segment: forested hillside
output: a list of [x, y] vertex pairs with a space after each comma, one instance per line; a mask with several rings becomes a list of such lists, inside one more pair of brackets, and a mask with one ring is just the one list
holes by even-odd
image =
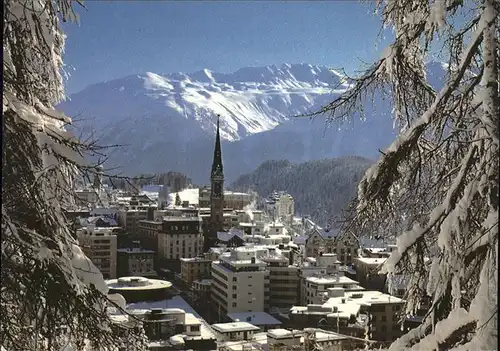
[[341, 215], [342, 211], [356, 194], [356, 187], [366, 169], [373, 161], [360, 157], [344, 157], [340, 158], [327, 159], [295, 164], [285, 160], [263, 162], [254, 172], [240, 176], [232, 185], [232, 189], [245, 191], [249, 189], [255, 190], [261, 196], [268, 196], [273, 190], [286, 191], [294, 197], [296, 212], [301, 215], [308, 215], [320, 225], [326, 225], [334, 218]]

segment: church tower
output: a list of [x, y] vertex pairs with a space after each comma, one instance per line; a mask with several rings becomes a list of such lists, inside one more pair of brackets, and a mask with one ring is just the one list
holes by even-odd
[[218, 114], [215, 146], [211, 174], [211, 183], [210, 204], [211, 212], [208, 237], [206, 235], [204, 246], [205, 252], [214, 245], [217, 238], [217, 232], [223, 231], [223, 219], [224, 197], [224, 178], [221, 148], [219, 124], [220, 117]]

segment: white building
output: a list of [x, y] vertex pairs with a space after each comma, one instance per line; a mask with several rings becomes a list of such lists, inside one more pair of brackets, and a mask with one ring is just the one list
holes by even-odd
[[294, 202], [293, 197], [289, 194], [282, 191], [278, 192], [275, 191], [266, 199], [265, 203], [265, 207], [275, 218], [280, 219], [284, 219], [288, 223], [292, 223], [295, 213]]
[[286, 219], [286, 221], [291, 222], [295, 214], [294, 199], [290, 194], [286, 193], [282, 193], [277, 197], [275, 205], [276, 217]]
[[222, 254], [217, 261], [213, 262], [211, 272], [212, 278], [211, 293], [212, 305], [219, 320], [223, 319], [228, 313], [241, 312], [253, 312], [266, 311], [268, 307], [269, 277], [269, 273], [266, 269], [266, 263], [256, 258], [256, 249], [251, 247], [237, 247], [233, 251]]
[[340, 288], [346, 291], [360, 291], [365, 290], [359, 284], [358, 282], [344, 276], [337, 274], [338, 275], [313, 276], [305, 277], [302, 285], [304, 290], [302, 295], [305, 300], [305, 304], [321, 304], [323, 299], [323, 294], [331, 288]]
[[221, 323], [213, 324], [212, 328], [216, 333], [217, 339], [219, 342], [230, 341], [236, 341], [251, 340], [256, 332], [261, 330], [257, 327], [247, 322], [234, 322], [230, 323]]

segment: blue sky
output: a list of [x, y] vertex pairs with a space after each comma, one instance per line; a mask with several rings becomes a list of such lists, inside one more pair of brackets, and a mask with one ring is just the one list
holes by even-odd
[[376, 59], [389, 38], [379, 39], [380, 19], [373, 14], [373, 2], [343, 1], [198, 1], [86, 1], [85, 3], [87, 10], [77, 7], [80, 18], [80, 25], [72, 24], [64, 26], [67, 36], [65, 58], [66, 70], [71, 75], [65, 85], [69, 94], [76, 92], [91, 84], [128, 75], [150, 71], [158, 74], [173, 72], [192, 72], [205, 68], [221, 72], [230, 72], [242, 67], [302, 62], [346, 69], [351, 72], [362, 65], [362, 61], [369, 61]]

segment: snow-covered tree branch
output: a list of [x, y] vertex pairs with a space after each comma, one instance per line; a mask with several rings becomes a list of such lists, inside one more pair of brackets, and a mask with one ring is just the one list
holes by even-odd
[[75, 174], [82, 170], [92, 171], [92, 166], [85, 163], [85, 155], [93, 150], [92, 145], [85, 144], [72, 137], [64, 128], [72, 121], [53, 107], [64, 98], [64, 88], [61, 73], [65, 37], [58, 22], [76, 19], [71, 0], [6, 0], [4, 4], [3, 57], [3, 116], [2, 225], [1, 247], [2, 253], [1, 276], [1, 345], [7, 350], [59, 350], [69, 345], [78, 350], [88, 349], [115, 350], [126, 340], [135, 349], [143, 349], [145, 345], [141, 329], [128, 329], [113, 322], [107, 312], [110, 302], [107, 297], [107, 288], [102, 275], [80, 249], [71, 234], [62, 211], [74, 198], [71, 184]]
[[[328, 113], [330, 119], [343, 119], [361, 107], [363, 98], [368, 93], [382, 90], [391, 96], [394, 106], [393, 113], [401, 133], [374, 166], [368, 169], [359, 185], [356, 214], [353, 219], [361, 230], [377, 228], [387, 236], [397, 233], [397, 248], [383, 268], [388, 274], [405, 273], [409, 275], [406, 311], [413, 312], [427, 293], [432, 299], [432, 306], [422, 325], [395, 342], [391, 349], [398, 350], [409, 348], [425, 350], [459, 349], [468, 350], [492, 350], [497, 348], [497, 304], [496, 300], [498, 259], [498, 185], [499, 67], [499, 2], [494, 0], [472, 1], [439, 0], [429, 1], [385, 0], [377, 4], [385, 25], [394, 27], [395, 40], [378, 61], [359, 78], [353, 80], [351, 89], [317, 113]], [[431, 48], [437, 37], [444, 43], [443, 65], [448, 71], [442, 88], [436, 93], [427, 81], [425, 68]], [[430, 264], [426, 264], [424, 258], [430, 258]]]

